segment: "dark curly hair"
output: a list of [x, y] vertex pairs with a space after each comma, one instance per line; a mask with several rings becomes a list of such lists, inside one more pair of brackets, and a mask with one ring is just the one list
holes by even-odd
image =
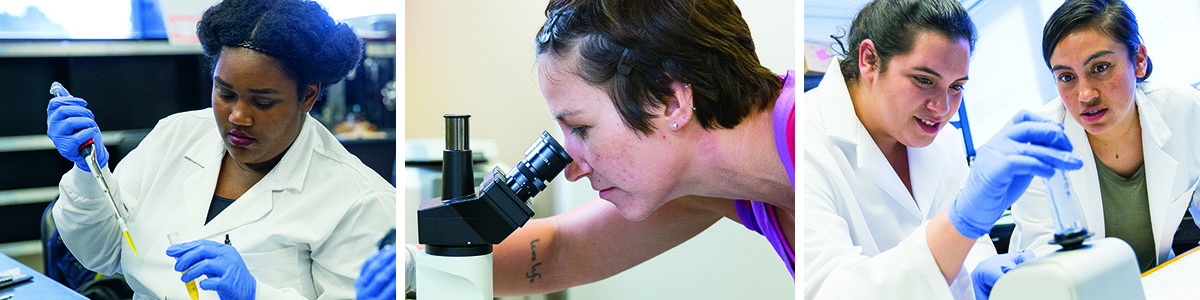
[[268, 55], [280, 61], [286, 74], [297, 83], [298, 97], [303, 98], [305, 89], [308, 85], [319, 84], [322, 96], [327, 87], [340, 81], [363, 60], [364, 43], [347, 24], [335, 22], [318, 3], [307, 0], [225, 0], [206, 10], [197, 26], [197, 34], [210, 67], [214, 65], [224, 47], [243, 47]]
[[[1076, 30], [1092, 28], [1111, 38], [1125, 46], [1130, 60], [1135, 58], [1138, 46], [1143, 44], [1136, 17], [1122, 0], [1067, 0], [1050, 17], [1044, 27], [1042, 40], [1043, 56], [1047, 66], [1050, 67], [1049, 59], [1061, 40], [1068, 34]], [[1147, 69], [1144, 76], [1137, 78], [1137, 82], [1142, 82], [1149, 77], [1153, 69], [1152, 63], [1147, 55]]]
[[913, 48], [913, 44], [918, 33], [925, 30], [936, 32], [951, 40], [958, 39], [966, 39], [972, 52], [977, 38], [976, 29], [966, 9], [956, 0], [875, 0], [863, 7], [853, 21], [848, 32], [842, 36], [831, 36], [837, 44], [844, 59], [839, 63], [844, 81], [853, 81], [859, 76], [858, 59], [859, 46], [863, 40], [869, 39], [874, 43], [876, 55], [879, 59], [881, 71], [886, 71], [892, 57], [906, 54]]
[[782, 79], [760, 64], [748, 25], [742, 17], [740, 9], [730, 0], [552, 0], [546, 8], [547, 20], [537, 35], [536, 47], [538, 56], [548, 52], [556, 58], [578, 55], [580, 76], [590, 83], [603, 89], [612, 100], [627, 127], [647, 135], [654, 129], [649, 120], [657, 116], [651, 110], [662, 106], [673, 93], [670, 84], [677, 82], [691, 85], [695, 109], [694, 116], [705, 129], [732, 128], [752, 113], [765, 110], [778, 96], [783, 86]]

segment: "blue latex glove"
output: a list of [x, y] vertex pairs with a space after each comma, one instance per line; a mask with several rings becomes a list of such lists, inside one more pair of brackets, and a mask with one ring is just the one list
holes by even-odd
[[181, 282], [189, 282], [203, 275], [208, 277], [197, 285], [202, 289], [216, 291], [221, 299], [255, 299], [257, 281], [248, 270], [242, 258], [235, 248], [229, 245], [207, 240], [199, 240], [172, 245], [165, 250], [167, 255], [176, 258], [175, 271], [182, 272]]
[[377, 300], [388, 299], [392, 300], [396, 299], [397, 286], [396, 271], [396, 264], [397, 250], [394, 245], [390, 245], [382, 249], [364, 262], [363, 267], [358, 278], [355, 283], [355, 287], [358, 300]]
[[988, 233], [1006, 209], [1022, 195], [1034, 176], [1050, 177], [1056, 169], [1074, 170], [1082, 167], [1083, 161], [1071, 154], [1072, 146], [1064, 132], [1061, 123], [1048, 120], [1027, 111], [1022, 110], [990, 140], [980, 148], [965, 184], [948, 210], [948, 217], [958, 232], [969, 238], [978, 238]]
[[54, 144], [61, 156], [75, 163], [77, 167], [85, 171], [91, 171], [86, 162], [79, 152], [79, 146], [89, 139], [93, 139], [98, 162], [101, 167], [106, 167], [109, 154], [103, 145], [99, 128], [91, 111], [85, 108], [87, 104], [86, 100], [76, 97], [66, 96], [51, 99], [47, 108], [47, 134]]
[[996, 281], [1003, 275], [1023, 262], [1034, 259], [1036, 256], [1031, 250], [1024, 250], [1019, 252], [1002, 254], [986, 259], [978, 264], [971, 274], [976, 300], [987, 300]]

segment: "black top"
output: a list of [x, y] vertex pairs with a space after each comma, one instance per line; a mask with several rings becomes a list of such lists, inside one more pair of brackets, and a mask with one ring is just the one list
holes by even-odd
[[214, 218], [221, 212], [225, 209], [235, 201], [235, 199], [231, 199], [218, 196], [214, 194], [207, 215], [205, 223], [206, 224]]

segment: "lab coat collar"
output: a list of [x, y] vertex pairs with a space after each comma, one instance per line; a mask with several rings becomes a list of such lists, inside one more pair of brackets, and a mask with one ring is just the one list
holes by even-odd
[[1162, 113], [1152, 100], [1151, 102], [1145, 91], [1146, 87], [1146, 83], [1138, 83], [1135, 92], [1135, 104], [1139, 111], [1140, 123], [1142, 127], [1143, 139], [1152, 141], [1154, 143], [1144, 142], [1144, 146], [1152, 145], [1157, 149], [1161, 150], [1167, 142], [1172, 136], [1172, 132], [1170, 128], [1162, 117]]
[[[281, 160], [257, 185], [268, 185], [272, 191], [294, 190], [298, 193], [302, 191], [304, 181], [308, 174], [308, 166], [314, 151], [320, 151], [328, 146], [321, 143], [317, 133], [319, 122], [305, 113], [305, 119], [300, 132]], [[200, 168], [210, 168], [219, 169], [225, 150], [220, 132], [213, 126], [213, 132], [201, 141], [193, 144], [191, 148], [185, 153], [185, 158]]]
[[[833, 59], [819, 86], [810, 91], [820, 103], [822, 124], [831, 139], [843, 152], [852, 165], [863, 170], [863, 174], [874, 177], [872, 181], [915, 217], [920, 217], [929, 211], [946, 169], [945, 160], [955, 157], [942, 152], [936, 141], [928, 147], [908, 147], [910, 181], [913, 191], [911, 195], [897, 175], [856, 114], [845, 82], [840, 69], [840, 59]], [[939, 133], [938, 139], [944, 139], [943, 134]], [[965, 155], [957, 156], [965, 161]]]
[[[860, 133], [866, 133], [865, 128], [857, 117], [843, 76], [840, 69], [840, 59], [835, 58], [830, 64], [820, 84], [808, 93], [813, 95], [812, 99], [823, 101], [819, 105], [822, 111], [819, 115], [824, 128], [833, 142], [837, 143], [850, 161], [851, 164], [857, 167], [861, 167], [864, 156], [863, 152], [859, 148]], [[870, 146], [874, 146], [873, 141]]]
[[264, 217], [272, 210], [273, 204], [282, 192], [290, 190], [299, 193], [308, 174], [308, 168], [313, 152], [327, 145], [317, 145], [318, 122], [307, 114], [301, 132], [275, 168], [228, 207], [207, 224], [203, 224], [215, 190], [216, 181], [219, 174], [221, 160], [225, 153], [223, 141], [215, 126], [213, 132], [194, 144], [185, 154], [185, 158], [195, 164], [197, 169], [187, 177], [187, 181], [194, 184], [187, 185], [184, 195], [185, 207], [189, 212], [183, 221], [191, 228], [199, 227], [199, 231], [194, 238], [212, 238], [231, 231], [236, 228]]

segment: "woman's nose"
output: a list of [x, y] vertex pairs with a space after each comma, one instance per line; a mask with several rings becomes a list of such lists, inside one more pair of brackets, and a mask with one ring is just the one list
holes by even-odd
[[579, 160], [575, 160], [567, 166], [565, 174], [566, 179], [572, 182], [576, 181], [585, 176], [589, 175], [592, 171], [591, 166]]
[[1094, 89], [1090, 87], [1083, 87], [1078, 94], [1078, 101], [1085, 103], [1093, 103], [1096, 98], [1097, 98], [1099, 93]]
[[237, 126], [246, 127], [252, 125], [252, 121], [249, 104], [245, 101], [237, 101], [231, 105], [228, 121]]
[[926, 103], [926, 108], [940, 116], [947, 114], [949, 110], [949, 104], [952, 100], [952, 96], [950, 94], [946, 93], [939, 96], [936, 96], [932, 99]]

